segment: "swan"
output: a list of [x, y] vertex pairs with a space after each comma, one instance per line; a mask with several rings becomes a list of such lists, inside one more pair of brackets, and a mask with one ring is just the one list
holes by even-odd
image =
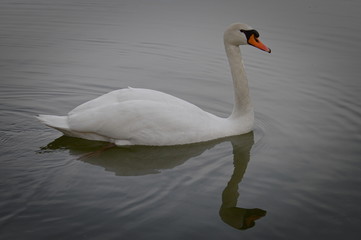
[[178, 145], [200, 142], [247, 133], [253, 130], [254, 114], [249, 94], [248, 80], [246, 76], [239, 46], [244, 45], [250, 45], [270, 53], [270, 49], [259, 40], [259, 33], [247, 24], [235, 23], [228, 27], [224, 33], [224, 44], [233, 80], [234, 92], [234, 109], [228, 118], [222, 118], [205, 111], [198, 107], [184, 100], [162, 92], [148, 89], [136, 88], [126, 88], [112, 91], [80, 105], [72, 110], [66, 116], [42, 115], [36, 117], [46, 125], [61, 131], [64, 135], [92, 140], [109, 142], [118, 146], [131, 145], [148, 145], [155, 146]]

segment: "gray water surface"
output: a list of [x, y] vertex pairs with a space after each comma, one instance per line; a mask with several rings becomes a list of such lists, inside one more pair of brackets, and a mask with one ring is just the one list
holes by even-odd
[[[86, 0], [70, 1], [42, 0], [22, 1], [0, 1], [0, 239], [360, 239], [361, 165], [361, 73], [360, 62], [361, 56], [360, 1], [288, 1], [284, 0], [268, 1], [172, 1], [162, 0], [146, 1]], [[59, 132], [42, 125], [33, 117], [38, 114], [62, 115], [82, 103], [112, 90], [130, 86], [160, 90], [187, 100], [214, 114], [225, 117], [232, 111], [233, 101], [231, 76], [223, 47], [223, 31], [232, 22], [244, 22], [257, 29], [263, 42], [272, 49], [271, 55], [246, 45], [242, 50], [256, 114], [255, 130], [249, 134], [203, 143], [171, 147], [138, 147], [116, 148], [99, 151], [106, 144], [61, 136]]]

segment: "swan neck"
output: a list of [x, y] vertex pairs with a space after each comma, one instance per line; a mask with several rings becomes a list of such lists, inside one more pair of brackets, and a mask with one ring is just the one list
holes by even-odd
[[230, 45], [225, 44], [225, 48], [229, 63], [233, 81], [235, 102], [233, 111], [230, 118], [234, 117], [238, 118], [248, 114], [253, 114], [253, 110], [249, 93], [248, 81], [246, 75], [240, 49], [238, 46]]

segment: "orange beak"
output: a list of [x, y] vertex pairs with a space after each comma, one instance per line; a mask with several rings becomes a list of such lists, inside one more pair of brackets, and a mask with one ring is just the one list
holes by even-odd
[[253, 33], [249, 38], [248, 41], [249, 44], [253, 46], [269, 53], [271, 53], [271, 49], [269, 48], [265, 45], [257, 38], [256, 38]]

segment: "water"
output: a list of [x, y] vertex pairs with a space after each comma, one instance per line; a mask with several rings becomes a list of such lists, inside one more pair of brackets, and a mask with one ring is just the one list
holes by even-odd
[[[360, 232], [361, 137], [360, 70], [359, 66], [361, 33], [359, 28], [361, 4], [357, 1], [292, 1], [279, 0], [266, 3], [259, 1], [170, 1], [163, 0], [146, 1], [13, 1], [0, 2], [0, 117], [1, 124], [0, 185], [0, 239], [281, 239], [358, 239]], [[232, 83], [222, 43], [222, 32], [231, 22], [246, 22], [260, 31], [262, 41], [272, 49], [271, 55], [250, 47], [242, 48], [256, 114], [255, 132], [246, 135], [199, 144], [173, 147], [135, 147], [110, 149], [102, 153], [96, 152], [105, 144], [64, 137], [56, 131], [39, 124], [33, 116], [40, 113], [61, 115], [84, 102], [109, 91], [129, 86], [157, 89], [185, 99], [215, 114], [226, 117], [232, 110]]]

